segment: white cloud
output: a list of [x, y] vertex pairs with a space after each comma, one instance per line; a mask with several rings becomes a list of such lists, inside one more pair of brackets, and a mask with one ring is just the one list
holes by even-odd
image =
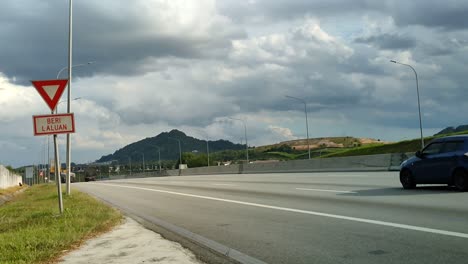
[[[244, 137], [242, 124], [225, 120], [229, 116], [244, 118], [247, 122], [249, 145], [269, 144], [298, 137], [305, 137], [303, 105], [283, 97], [287, 95], [300, 97], [308, 102], [310, 136], [354, 136], [375, 137], [390, 140], [418, 134], [413, 73], [407, 67], [391, 64], [388, 60], [393, 59], [413, 65], [419, 73], [425, 130], [430, 132], [446, 126], [462, 124], [468, 107], [466, 89], [467, 29], [446, 31], [420, 23], [401, 24], [403, 18], [396, 16], [391, 4], [363, 1], [352, 5], [346, 2], [274, 1], [226, 2], [210, 0], [196, 1], [114, 1], [108, 0], [98, 1], [84, 0], [76, 3], [76, 26], [75, 62], [97, 60], [95, 64], [77, 69], [74, 74], [72, 97], [83, 97], [71, 104], [76, 116], [77, 132], [73, 137], [75, 161], [88, 161], [113, 152], [129, 143], [176, 128], [199, 137], [206, 135], [211, 139], [227, 139], [237, 143]], [[66, 45], [63, 35], [66, 25], [57, 21], [65, 17], [43, 17], [58, 1], [46, 4], [27, 0], [41, 15], [19, 10], [23, 6], [14, 0], [2, 5], [0, 20], [15, 21], [12, 28], [0, 27], [0, 33], [9, 36], [9, 44], [0, 39], [0, 60], [7, 62], [1, 65], [0, 86], [0, 144], [4, 150], [0, 155], [0, 161], [21, 165], [37, 160], [37, 149], [43, 149], [44, 139], [32, 137], [32, 114], [49, 113], [48, 108], [34, 89], [25, 80], [39, 76], [55, 76], [57, 66], [66, 61]], [[36, 35], [46, 28], [49, 32], [44, 42]], [[30, 36], [36, 40], [35, 45], [24, 46]]]

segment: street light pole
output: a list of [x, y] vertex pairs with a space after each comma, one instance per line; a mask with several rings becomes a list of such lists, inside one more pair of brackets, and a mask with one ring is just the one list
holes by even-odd
[[159, 146], [155, 146], [158, 150], [158, 160], [159, 168], [159, 172], [161, 172], [161, 162], [160, 147]]
[[[88, 62], [84, 64], [71, 65], [71, 36], [70, 34], [69, 62], [69, 66], [67, 67], [62, 68], [58, 73], [56, 79], [59, 79], [60, 75], [63, 70], [68, 69], [68, 73], [69, 77], [68, 81], [67, 100], [67, 113], [71, 113], [70, 112], [71, 101], [81, 99], [81, 97], [76, 98], [72, 100], [70, 99], [71, 95], [71, 72], [72, 68], [84, 66], [94, 63], [93, 61]], [[66, 134], [67, 144], [67, 151], [66, 155], [67, 163], [67, 172], [66, 179], [67, 191], [67, 195], [70, 195], [71, 192], [70, 187], [71, 157], [71, 147], [70, 134]], [[71, 1], [73, 0], [70, 0], [70, 33], [71, 31]], [[58, 110], [58, 105], [56, 111], [57, 112]]]
[[204, 134], [205, 134], [206, 139], [207, 151], [207, 165], [209, 168], [210, 164], [210, 160], [209, 155], [210, 155], [209, 151], [209, 147], [208, 134], [205, 132], [201, 130], [197, 129], [195, 129], [195, 130], [200, 132]]
[[132, 174], [131, 159], [131, 156], [129, 155], [127, 156], [129, 160], [129, 167], [130, 177]]
[[[73, 65], [72, 68], [80, 67], [89, 65], [95, 63], [95, 61], [88, 61], [90, 62], [79, 64]], [[64, 68], [60, 69], [57, 75], [56, 79], [59, 79], [60, 76], [63, 71], [69, 69], [68, 65], [67, 67], [62, 67]]]
[[[70, 99], [71, 93], [70, 94], [71, 80], [71, 70], [72, 68], [84, 66], [89, 65], [94, 63], [94, 61], [91, 61], [84, 64], [71, 65], [71, 54], [69, 54], [69, 66], [63, 68], [59, 70], [57, 74], [56, 79], [59, 79], [61, 73], [66, 69], [68, 69], [69, 78], [68, 81], [68, 88], [67, 95], [68, 93], [67, 104], [67, 113], [70, 113], [70, 102], [76, 100], [81, 99], [81, 97], [76, 98], [74, 99]], [[71, 191], [70, 188], [70, 177], [71, 165], [70, 167], [71, 159], [71, 149], [70, 134], [67, 134], [66, 138], [67, 140], [67, 172], [66, 179], [67, 189], [67, 193], [69, 196]], [[70, 18], [71, 16], [71, 1], [73, 0], [70, 0]], [[57, 107], [55, 111], [57, 114], [58, 110], [58, 104]], [[70, 46], [71, 44], [71, 39], [70, 41]], [[71, 27], [70, 25], [70, 29], [71, 31]], [[69, 49], [71, 50], [71, 46]], [[71, 24], [71, 19], [70, 22]]]
[[170, 137], [168, 138], [174, 140], [178, 141], [179, 149], [179, 159], [180, 157], [179, 164], [179, 170], [180, 168], [180, 164], [182, 164], [181, 148], [181, 142], [180, 140], [175, 138]]
[[209, 143], [207, 138], [206, 142], [207, 144], [207, 165], [209, 168], [210, 164], [210, 158], [209, 147]]
[[240, 121], [243, 123], [244, 127], [244, 132], [246, 144], [246, 155], [247, 163], [249, 163], [249, 159], [248, 144], [247, 133], [247, 129], [245, 120], [241, 119], [234, 118], [232, 117], [227, 117], [230, 119]]
[[[67, 102], [67, 113], [71, 114], [71, 93], [72, 71], [72, 11], [73, 1], [69, 0], [69, 37], [68, 70], [68, 79]], [[67, 164], [66, 179], [67, 195], [71, 194], [71, 183], [70, 179], [71, 167], [71, 135], [69, 132], [66, 136], [67, 145], [66, 160]]]
[[138, 152], [140, 151], [134, 153], [138, 153], [142, 154], [142, 158], [143, 168], [143, 173], [145, 170], [145, 157], [143, 152]]
[[419, 121], [420, 129], [421, 145], [421, 149], [425, 148], [424, 147], [424, 141], [422, 127], [422, 121], [420, 104], [419, 87], [418, 80], [418, 76], [416, 70], [411, 65], [399, 62], [394, 60], [390, 60], [390, 62], [397, 64], [403, 65], [408, 67], [411, 68], [415, 75], [416, 84], [417, 96], [418, 105]]
[[307, 106], [307, 102], [305, 100], [295, 97], [286, 95], [285, 97], [292, 99], [297, 100], [304, 104], [305, 119], [306, 123], [306, 133], [307, 137], [308, 153], [308, 159], [311, 159], [311, 155], [309, 139], [308, 121]]

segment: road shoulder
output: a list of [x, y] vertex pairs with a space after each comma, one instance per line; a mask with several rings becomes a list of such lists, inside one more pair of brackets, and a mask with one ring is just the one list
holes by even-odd
[[152, 231], [145, 228], [133, 219], [126, 217], [124, 223], [114, 229], [110, 232], [89, 240], [84, 245], [78, 249], [69, 253], [62, 257], [59, 263], [68, 264], [95, 263], [110, 263], [114, 264], [135, 263], [177, 263], [198, 264], [203, 263], [198, 260], [192, 252], [184, 248], [180, 244], [165, 239], [160, 235]]

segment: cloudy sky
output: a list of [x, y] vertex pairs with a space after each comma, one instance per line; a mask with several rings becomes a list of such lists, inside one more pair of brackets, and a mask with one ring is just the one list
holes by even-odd
[[[72, 110], [76, 116], [77, 133], [73, 135], [73, 162], [93, 161], [132, 142], [176, 128], [198, 138], [227, 139], [239, 144], [243, 137], [243, 124], [226, 118], [231, 117], [246, 119], [249, 145], [259, 145], [305, 137], [303, 105], [284, 95], [299, 97], [308, 102], [310, 137], [335, 136], [371, 137], [389, 141], [419, 137], [415, 77], [410, 68], [390, 63], [391, 59], [410, 64], [418, 71], [424, 134], [431, 135], [445, 127], [468, 123], [467, 83], [468, 79], [468, 2], [451, 0], [378, 1], [370, 0], [217, 0], [74, 0], [74, 18], [73, 65], [96, 61], [90, 65], [73, 68], [72, 98], [82, 97], [72, 102]], [[22, 165], [43, 162], [47, 146], [47, 137], [34, 137], [31, 115], [46, 114], [50, 111], [28, 80], [54, 79], [61, 68], [67, 66], [68, 38], [68, 0], [2, 0], [0, 6], [0, 164]], [[65, 104], [60, 104], [59, 113], [65, 110]], [[63, 146], [64, 136], [58, 138]]]

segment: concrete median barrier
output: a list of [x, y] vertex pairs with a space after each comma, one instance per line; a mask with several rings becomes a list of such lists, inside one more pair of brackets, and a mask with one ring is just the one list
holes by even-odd
[[257, 164], [253, 163], [249, 164], [244, 164], [243, 167], [242, 173], [263, 173], [286, 172], [309, 172], [332, 171], [385, 171], [389, 169], [391, 160], [391, 154], [383, 154], [379, 155], [357, 156], [350, 157], [330, 158], [305, 160], [282, 161], [278, 162]]
[[131, 176], [127, 175], [121, 175], [120, 178], [135, 178], [148, 177], [171, 176], [205, 175], [228, 174], [244, 174], [267, 173], [310, 172], [355, 171], [384, 171], [399, 170], [401, 162], [415, 154], [413, 153], [394, 153], [390, 154], [385, 154], [358, 156], [330, 158], [319, 158], [308, 160], [300, 160], [282, 161], [262, 163], [236, 164], [225, 166], [217, 166], [190, 168], [184, 169], [165, 170], [162, 172], [157, 172], [135, 173]]

